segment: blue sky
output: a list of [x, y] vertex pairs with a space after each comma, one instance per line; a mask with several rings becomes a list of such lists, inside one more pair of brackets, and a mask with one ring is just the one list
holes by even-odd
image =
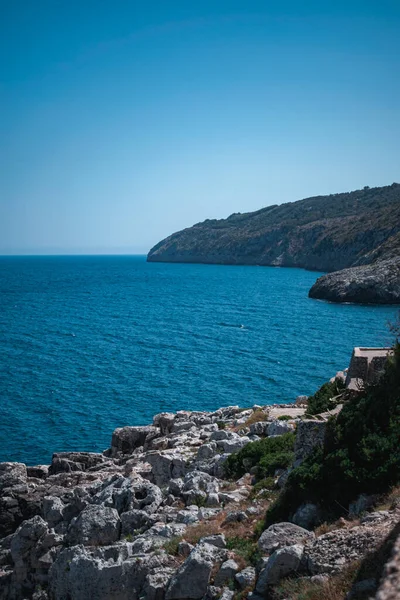
[[207, 218], [217, 218], [314, 195], [389, 184], [400, 179], [400, 4], [397, 0], [241, 1], [210, 1], [36, 0], [0, 0], [1, 90], [0, 253], [146, 253], [150, 247], [168, 234]]

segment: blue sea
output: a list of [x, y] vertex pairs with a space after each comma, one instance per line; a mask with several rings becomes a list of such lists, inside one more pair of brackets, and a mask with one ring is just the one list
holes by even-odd
[[112, 430], [118, 426], [150, 424], [154, 414], [161, 411], [194, 410], [214, 410], [221, 406], [292, 402], [298, 394], [310, 394], [339, 370], [347, 367], [354, 345], [382, 345], [391, 340], [386, 324], [395, 317], [397, 308], [332, 304], [308, 299], [307, 294], [319, 273], [287, 268], [147, 263], [143, 256], [71, 256], [67, 257], [0, 257], [0, 461], [21, 461], [30, 465], [50, 463], [52, 452], [74, 450], [101, 451], [110, 446]]

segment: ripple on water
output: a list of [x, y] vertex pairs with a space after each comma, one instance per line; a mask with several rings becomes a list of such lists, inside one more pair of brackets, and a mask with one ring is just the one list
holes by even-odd
[[0, 315], [0, 390], [1, 398], [0, 441], [0, 460], [21, 460], [29, 464], [50, 462], [53, 451], [72, 450], [102, 451], [109, 445], [112, 431], [116, 426], [150, 423], [155, 412], [184, 409], [211, 410], [230, 404], [247, 405], [291, 401], [299, 394], [310, 394], [336, 371], [347, 366], [354, 345], [386, 345], [388, 338], [386, 321], [395, 317], [396, 308], [329, 304], [308, 299], [307, 292], [318, 275], [303, 270], [209, 265], [175, 265], [146, 263], [143, 257], [2, 257], [0, 261], [0, 288], [2, 300]]

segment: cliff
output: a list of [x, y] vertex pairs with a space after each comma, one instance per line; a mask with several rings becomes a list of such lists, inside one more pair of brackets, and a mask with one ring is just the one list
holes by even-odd
[[[363, 189], [351, 192], [310, 198], [291, 203], [270, 206], [255, 212], [242, 214], [238, 213], [221, 220], [208, 220], [176, 233], [161, 241], [149, 251], [147, 260], [151, 262], [176, 262], [297, 267], [331, 272], [357, 266], [370, 264], [391, 258], [396, 259], [400, 256], [400, 184], [395, 183], [389, 186]], [[400, 296], [391, 294], [390, 301], [383, 297], [383, 302], [400, 302]], [[340, 294], [331, 294], [331, 299], [340, 300]], [[353, 294], [353, 301], [364, 301]], [[318, 288], [313, 293], [316, 298], [318, 292]]]

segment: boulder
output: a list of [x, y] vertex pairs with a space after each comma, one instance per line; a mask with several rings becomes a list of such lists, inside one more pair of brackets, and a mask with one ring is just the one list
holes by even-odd
[[214, 580], [214, 584], [217, 586], [221, 586], [230, 581], [233, 580], [236, 574], [239, 570], [239, 566], [233, 559], [229, 559], [222, 564]]
[[143, 597], [147, 600], [164, 600], [166, 590], [169, 581], [174, 572], [174, 569], [166, 567], [162, 567], [164, 568], [156, 570], [152, 573], [149, 573], [146, 577], [145, 582], [143, 588]]
[[254, 567], [249, 566], [239, 572], [235, 575], [235, 579], [239, 586], [242, 590], [246, 588], [254, 585], [256, 578], [256, 572]]
[[126, 427], [118, 428], [112, 433], [111, 455], [116, 457], [119, 453], [124, 454], [131, 454], [137, 448], [145, 444], [147, 436], [158, 434], [159, 432], [158, 428], [151, 426], [140, 426], [134, 427], [128, 426]]
[[269, 424], [266, 431], [268, 436], [282, 435], [286, 433], [292, 432], [294, 429], [294, 424], [284, 421], [276, 420]]
[[184, 477], [187, 469], [186, 464], [186, 455], [182, 452], [175, 450], [165, 450], [167, 451], [156, 452], [152, 452], [146, 455], [146, 459], [152, 468], [152, 475], [154, 483], [158, 486], [165, 486], [173, 479]]
[[117, 510], [103, 506], [90, 505], [83, 510], [80, 515], [72, 520], [67, 535], [67, 540], [69, 544], [81, 544], [89, 546], [108, 545], [114, 543], [119, 539], [121, 527], [121, 522]]
[[298, 571], [300, 567], [304, 549], [303, 545], [290, 545], [275, 551], [269, 559], [266, 565], [260, 573], [256, 586], [256, 592], [261, 595], [266, 594], [268, 587], [277, 583], [283, 578]]
[[10, 490], [13, 488], [19, 488], [20, 491], [27, 491], [27, 469], [25, 464], [12, 462], [2, 462], [0, 465], [0, 492], [2, 495], [6, 495], [6, 490]]
[[129, 544], [99, 548], [78, 546], [67, 548], [60, 553], [51, 568], [49, 574], [49, 600], [81, 600], [85, 599], [106, 600], [137, 600], [144, 595], [144, 588], [150, 584], [148, 577], [154, 573], [158, 573], [167, 567], [168, 555], [143, 554], [139, 555], [131, 555], [131, 548]]
[[84, 471], [95, 470], [101, 468], [106, 464], [112, 464], [111, 461], [102, 454], [98, 453], [84, 452], [62, 452], [53, 454], [52, 461], [48, 471], [48, 475], [55, 475], [59, 473], [67, 473], [79, 471], [86, 472]]
[[215, 564], [221, 563], [226, 557], [226, 552], [216, 547], [205, 543], [196, 546], [185, 561], [173, 576], [169, 584], [166, 594], [166, 600], [174, 600], [187, 599], [199, 600], [206, 594], [212, 570]]
[[287, 522], [280, 522], [282, 523], [273, 524], [263, 532], [258, 541], [258, 548], [263, 554], [270, 555], [275, 551], [285, 546], [300, 545], [315, 540], [315, 534], [295, 524]]

